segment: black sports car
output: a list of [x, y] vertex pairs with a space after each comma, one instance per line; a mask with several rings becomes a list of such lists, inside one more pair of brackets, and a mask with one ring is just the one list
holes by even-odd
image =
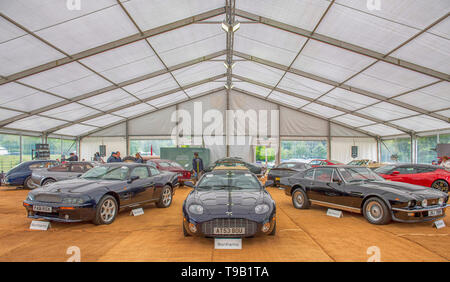
[[259, 177], [265, 174], [265, 170], [266, 169], [259, 165], [255, 164], [253, 164], [243, 161], [243, 159], [238, 157], [226, 157], [228, 158], [223, 158], [216, 161], [215, 162], [204, 169], [204, 172], [208, 172], [212, 171], [215, 167], [222, 166], [228, 166], [232, 167], [237, 166], [243, 166], [247, 167], [250, 171]]
[[312, 167], [309, 164], [301, 162], [283, 162], [270, 170], [267, 177], [267, 180], [271, 180], [273, 181], [275, 186], [279, 185], [280, 181], [281, 178], [291, 176], [307, 169]]
[[337, 165], [312, 168], [293, 176], [281, 179], [281, 186], [285, 188], [286, 195], [291, 196], [294, 207], [300, 209], [307, 209], [312, 204], [363, 214], [368, 221], [373, 224], [387, 224], [392, 220], [402, 222], [419, 222], [435, 220], [444, 217], [448, 199], [448, 194], [432, 189], [410, 184], [386, 181], [370, 169], [363, 167]]
[[55, 182], [29, 192], [27, 199], [23, 203], [29, 218], [38, 218], [55, 221], [68, 222], [93, 221], [94, 224], [109, 224], [113, 222], [119, 210], [128, 207], [133, 207], [153, 202], [160, 208], [165, 208], [171, 205], [173, 195], [178, 184], [176, 174], [168, 172], [160, 172], [156, 168], [142, 164], [128, 163], [112, 163], [93, 168], [76, 179]]
[[261, 234], [274, 235], [276, 231], [276, 210], [275, 203], [268, 192], [265, 189], [254, 174], [243, 170], [233, 170], [232, 167], [229, 171], [223, 169], [204, 174], [195, 187], [191, 182], [185, 182], [185, 185], [195, 188], [187, 197], [183, 205], [183, 231], [185, 236], [193, 235], [197, 236], [216, 237], [250, 237], [257, 234]]

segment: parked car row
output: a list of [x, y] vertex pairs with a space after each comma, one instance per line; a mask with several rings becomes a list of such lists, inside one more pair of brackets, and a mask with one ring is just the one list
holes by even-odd
[[[436, 220], [445, 216], [445, 210], [448, 206], [448, 190], [449, 172], [437, 166], [417, 165], [396, 165], [386, 166], [373, 171], [367, 167], [336, 164], [318, 166], [301, 162], [284, 162], [272, 168], [264, 185], [258, 180], [257, 173], [264, 171], [238, 158], [225, 158], [214, 162], [195, 184], [190, 181], [190, 176], [184, 168], [175, 162], [166, 160], [151, 160], [144, 164], [136, 163], [122, 163], [100, 164], [89, 162], [72, 162], [61, 164], [51, 161], [37, 161], [21, 166], [20, 170], [10, 172], [7, 177], [8, 181], [19, 171], [31, 171], [31, 180], [37, 188], [30, 191], [23, 204], [29, 218], [66, 222], [91, 221], [95, 224], [112, 224], [120, 210], [155, 203], [158, 208], [166, 208], [171, 205], [175, 192], [182, 180], [186, 186], [193, 188], [184, 201], [182, 230], [185, 236], [229, 237], [249, 237], [260, 234], [276, 235], [276, 204], [265, 187], [278, 186], [285, 189], [285, 194], [291, 197], [293, 206], [298, 209], [308, 209], [312, 204], [362, 214], [371, 224], [386, 224], [392, 221], [403, 222], [420, 222]], [[430, 178], [439, 178], [432, 182]]]

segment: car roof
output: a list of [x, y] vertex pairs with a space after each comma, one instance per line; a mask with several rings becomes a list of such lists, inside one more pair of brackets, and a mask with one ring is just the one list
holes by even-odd
[[345, 164], [343, 165], [326, 165], [318, 167], [313, 168], [313, 169], [322, 168], [367, 168], [363, 166], [349, 165], [345, 165]]
[[239, 166], [241, 165], [233, 167], [225, 166], [219, 166], [214, 168], [214, 170], [241, 170], [250, 171], [244, 166]]
[[119, 162], [113, 162], [115, 163], [110, 163], [102, 164], [102, 166], [124, 166], [129, 167], [146, 166], [151, 167], [151, 166], [141, 163], [135, 163]]

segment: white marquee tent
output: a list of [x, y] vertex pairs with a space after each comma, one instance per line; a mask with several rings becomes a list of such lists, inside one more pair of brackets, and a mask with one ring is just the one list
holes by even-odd
[[[226, 110], [278, 110], [278, 123], [273, 130], [278, 147], [281, 140], [327, 140], [329, 157], [344, 161], [350, 159], [350, 145], [359, 145], [363, 157], [378, 159], [380, 139], [395, 136], [408, 136], [414, 142], [416, 136], [436, 132], [450, 132], [450, 0], [264, 0], [260, 1], [244, 0], [79, 0], [5, 0], [0, 2], [0, 132], [77, 138], [82, 156], [91, 156], [101, 143], [107, 143], [110, 149], [127, 152], [130, 138], [169, 138], [176, 124], [170, 118], [176, 109], [184, 109], [194, 114], [194, 103], [202, 101], [203, 110], [216, 109], [225, 115]], [[226, 155], [240, 155], [252, 161], [252, 148], [248, 146], [215, 145], [211, 147], [214, 158]], [[223, 139], [232, 134], [226, 122]], [[248, 138], [260, 138], [247, 132]], [[410, 149], [414, 160], [415, 149]]]

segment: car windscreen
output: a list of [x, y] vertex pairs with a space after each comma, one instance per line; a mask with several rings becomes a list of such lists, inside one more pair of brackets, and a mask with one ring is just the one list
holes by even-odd
[[95, 167], [85, 173], [80, 177], [86, 179], [119, 180], [123, 180], [127, 179], [129, 172], [129, 168], [125, 166], [98, 166], [100, 167]]
[[384, 179], [369, 169], [364, 167], [355, 167], [353, 168], [338, 168], [339, 171], [342, 176], [346, 182], [350, 182], [369, 181], [383, 181]]
[[219, 172], [206, 174], [202, 178], [197, 187], [197, 189], [201, 189], [218, 190], [227, 189], [250, 190], [261, 189], [261, 186], [258, 180], [254, 175], [250, 173], [246, 173], [230, 171], [221, 171]]
[[386, 165], [381, 167], [380, 167], [374, 170], [376, 173], [385, 174], [389, 173], [389, 172], [397, 166], [393, 165]]

